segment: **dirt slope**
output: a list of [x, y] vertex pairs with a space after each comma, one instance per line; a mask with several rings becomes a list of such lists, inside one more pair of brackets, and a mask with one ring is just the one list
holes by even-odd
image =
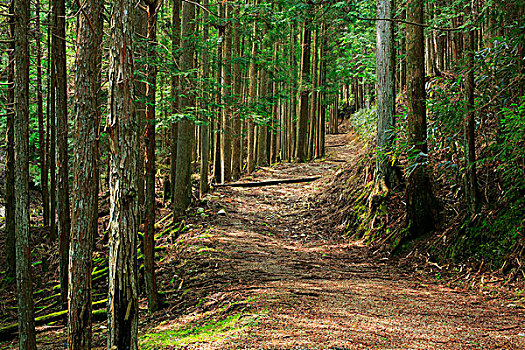
[[[167, 297], [173, 305], [181, 304], [180, 308], [173, 307], [161, 316], [165, 321], [160, 325], [144, 329], [142, 348], [225, 349], [467, 349], [525, 349], [525, 310], [519, 309], [510, 301], [484, 294], [449, 288], [409, 272], [402, 271], [383, 261], [370, 258], [367, 249], [358, 242], [350, 242], [331, 234], [330, 227], [320, 225], [314, 220], [316, 211], [315, 199], [326, 185], [326, 178], [314, 182], [254, 188], [220, 188], [211, 195], [204, 211], [189, 220], [191, 229], [180, 237], [175, 249], [178, 254], [163, 262], [165, 271], [176, 266], [187, 272], [177, 273], [171, 284], [178, 291]], [[327, 160], [305, 164], [280, 164], [273, 168], [263, 169], [244, 181], [324, 175], [334, 172], [341, 164], [338, 160], [351, 161], [360, 145], [349, 135], [335, 135], [328, 138], [330, 154]], [[181, 305], [191, 299], [197, 305], [189, 309]], [[218, 214], [222, 208], [226, 215]]]

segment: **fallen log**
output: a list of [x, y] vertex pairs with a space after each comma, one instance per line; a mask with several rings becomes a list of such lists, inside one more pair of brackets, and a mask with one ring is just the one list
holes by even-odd
[[321, 178], [321, 176], [315, 176], [313, 177], [300, 178], [288, 179], [278, 179], [268, 180], [256, 182], [240, 182], [234, 183], [216, 184], [212, 186], [216, 187], [259, 187], [275, 185], [286, 184], [302, 183], [307, 182], [311, 182]]

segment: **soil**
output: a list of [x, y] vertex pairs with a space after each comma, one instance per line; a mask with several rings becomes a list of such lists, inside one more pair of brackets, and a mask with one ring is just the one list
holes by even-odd
[[[165, 307], [152, 315], [143, 314], [140, 327], [140, 349], [466, 349], [525, 349], [525, 310], [511, 298], [489, 291], [477, 291], [449, 286], [411, 268], [403, 268], [387, 259], [373, 256], [366, 245], [342, 236], [327, 223], [325, 212], [322, 221], [318, 220], [321, 209], [316, 201], [329, 184], [331, 176], [347, 162], [352, 162], [362, 146], [350, 133], [327, 136], [328, 154], [326, 159], [301, 164], [283, 163], [260, 169], [239, 181], [261, 181], [273, 179], [308, 177], [322, 175], [321, 179], [312, 182], [251, 188], [218, 187], [189, 212], [183, 224], [175, 233], [161, 235], [157, 244], [163, 248], [158, 265], [159, 289], [164, 292]], [[38, 335], [42, 350], [64, 348], [64, 329], [58, 329]], [[94, 325], [94, 345], [102, 349], [105, 345], [105, 323]], [[163, 232], [168, 219], [157, 228]], [[159, 216], [166, 215], [167, 210], [160, 209]], [[147, 307], [143, 298], [140, 306]], [[3, 346], [14, 346], [15, 342]]]

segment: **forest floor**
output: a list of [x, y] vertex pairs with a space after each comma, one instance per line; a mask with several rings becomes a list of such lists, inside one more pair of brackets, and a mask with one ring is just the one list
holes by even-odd
[[[350, 134], [329, 135], [327, 142], [329, 154], [326, 159], [303, 164], [280, 164], [260, 170], [240, 181], [250, 181], [317, 176], [323, 177], [313, 182], [249, 188], [218, 187], [191, 211], [179, 231], [158, 236], [163, 258], [158, 262], [158, 285], [164, 296], [166, 307], [150, 316], [144, 311], [140, 326], [139, 349], [460, 349], [525, 349], [525, 310], [514, 303], [512, 298], [498, 292], [476, 291], [450, 286], [437, 279], [372, 255], [364, 244], [336, 235], [329, 225], [318, 220], [322, 209], [315, 205], [317, 200], [330, 181], [330, 176], [346, 162], [351, 162], [363, 146]], [[38, 335], [42, 350], [64, 348], [64, 328]], [[94, 344], [97, 349], [105, 348], [105, 324], [99, 323], [94, 326]], [[141, 307], [146, 308], [145, 299], [141, 299]], [[159, 210], [162, 217], [168, 211]], [[14, 346], [15, 342], [3, 346]]]

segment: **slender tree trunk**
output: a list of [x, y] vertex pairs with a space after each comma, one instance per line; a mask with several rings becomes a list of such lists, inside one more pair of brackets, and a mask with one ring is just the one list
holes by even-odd
[[[172, 17], [172, 52], [174, 63], [179, 61], [181, 53], [180, 49], [181, 25], [180, 13], [182, 0], [173, 0]], [[173, 207], [175, 180], [177, 176], [177, 165], [178, 129], [179, 123], [171, 123], [171, 141], [170, 164], [170, 184], [165, 188], [169, 188], [171, 201]], [[180, 109], [180, 76], [173, 74], [171, 82], [172, 113], [179, 113]]]
[[144, 230], [145, 282], [148, 301], [148, 308], [150, 313], [154, 312], [158, 307], [158, 299], [156, 282], [154, 253], [155, 241], [155, 211], [156, 207], [155, 198], [155, 175], [156, 171], [155, 162], [155, 148], [156, 144], [155, 125], [156, 125], [155, 116], [156, 100], [155, 102], [157, 70], [156, 53], [156, 40], [158, 3], [157, 0], [146, 0], [148, 16], [147, 33], [147, 37], [148, 41], [147, 45], [148, 63], [147, 71], [146, 110], [146, 124], [145, 143], [146, 149], [145, 166], [146, 170], [145, 179], [145, 210], [146, 212]]
[[33, 303], [33, 291], [31, 271], [30, 223], [29, 202], [29, 135], [28, 131], [29, 123], [29, 63], [28, 30], [30, 13], [29, 9], [30, 5], [28, 0], [14, 0], [14, 40], [15, 44], [14, 59], [15, 68], [14, 73], [14, 137], [15, 143], [14, 152], [15, 221], [16, 243], [16, 260], [17, 264], [16, 271], [18, 310], [19, 338], [19, 350], [31, 350], [36, 349]]
[[48, 177], [48, 172], [46, 158], [45, 132], [44, 127], [43, 104], [42, 77], [42, 54], [41, 43], [40, 6], [40, 1], [36, 0], [36, 13], [35, 26], [36, 36], [35, 40], [36, 44], [37, 93], [37, 111], [38, 119], [39, 141], [40, 173], [41, 191], [42, 195], [43, 219], [44, 227], [49, 227], [49, 202]]
[[70, 214], [69, 195], [68, 143], [67, 141], [68, 133], [67, 96], [66, 48], [65, 43], [65, 0], [56, 0], [55, 4], [56, 8], [56, 17], [55, 34], [53, 38], [56, 40], [56, 59], [55, 63], [56, 75], [56, 104], [57, 136], [56, 140], [57, 144], [57, 160], [58, 176], [57, 199], [58, 228], [59, 240], [60, 262], [60, 276], [62, 303], [65, 307], [67, 303], [68, 270], [69, 254]]
[[110, 32], [109, 105], [108, 121], [111, 157], [110, 194], [109, 284], [108, 307], [108, 349], [136, 350], [138, 341], [137, 337], [138, 325], [138, 305], [136, 243], [139, 223], [137, 189], [138, 183], [137, 165], [138, 149], [137, 117], [134, 104], [133, 63], [134, 44], [133, 39], [134, 2], [127, 0], [114, 0], [110, 18]]
[[[464, 41], [464, 58], [466, 65], [466, 72], [464, 80], [465, 108], [465, 124], [464, 128], [465, 150], [466, 173], [465, 194], [466, 200], [470, 213], [473, 214], [477, 212], [479, 204], [479, 192], [477, 182], [477, 177], [475, 147], [475, 122], [474, 99], [475, 82], [474, 79], [474, 31], [468, 27], [468, 32], [463, 35]], [[473, 15], [469, 4], [466, 9], [467, 15]]]
[[[249, 76], [249, 93], [250, 105], [255, 106], [256, 99], [257, 95], [257, 65], [256, 61], [257, 51], [257, 42], [255, 38], [256, 30], [256, 26], [254, 22], [253, 29], [253, 39], [251, 52], [251, 56]], [[256, 162], [255, 155], [255, 123], [253, 119], [248, 119], [247, 159], [247, 173], [250, 173], [254, 171]]]
[[242, 91], [241, 72], [240, 57], [241, 59], [241, 46], [240, 25], [238, 21], [239, 13], [239, 7], [236, 5], [234, 13], [235, 20], [234, 24], [233, 53], [235, 60], [233, 66], [233, 89], [235, 108], [235, 115], [233, 123], [233, 127], [232, 164], [232, 178], [235, 180], [239, 178], [242, 170], [242, 132], [241, 128], [242, 124], [240, 112], [241, 96]]
[[[6, 259], [8, 276], [12, 277], [16, 277], [16, 260], [15, 209], [16, 202], [15, 193], [15, 168], [14, 121], [15, 113], [14, 86], [15, 65], [14, 56], [15, 47], [14, 36], [14, 30], [15, 22], [14, 17], [9, 17], [9, 38], [13, 40], [10, 46], [10, 50], [8, 56], [8, 86], [6, 116], [6, 185], [6, 246]], [[11, 0], [9, 11], [13, 15], [15, 1]]]
[[[222, 126], [223, 132], [221, 136], [221, 176], [221, 182], [227, 182], [231, 181], [232, 157], [232, 83], [232, 27], [232, 22], [226, 24], [223, 47], [223, 53], [224, 63], [222, 66], [224, 83], [222, 86], [222, 96], [223, 100], [222, 113]], [[226, 5], [225, 18], [229, 18], [232, 14], [232, 5], [228, 2]]]
[[[407, 194], [407, 222], [410, 234], [414, 237], [422, 236], [432, 230], [434, 226], [432, 207], [433, 200], [430, 182], [425, 166], [428, 156], [428, 151], [427, 147], [425, 93], [424, 45], [423, 28], [415, 25], [407, 25], [407, 95], [408, 99], [407, 110], [407, 125], [408, 143], [410, 148], [406, 194]], [[407, 7], [407, 22], [423, 23], [423, 0], [409, 0]]]
[[[175, 180], [173, 210], [174, 210], [174, 220], [181, 216], [190, 203], [191, 197], [191, 164], [192, 148], [194, 136], [194, 126], [192, 121], [185, 118], [179, 122], [178, 135], [177, 160], [177, 175]], [[183, 51], [180, 65], [182, 72], [188, 72], [193, 69], [194, 61], [194, 52], [195, 44], [193, 36], [194, 32], [195, 4], [184, 2], [182, 8], [182, 47]], [[194, 98], [192, 89], [193, 81], [193, 76], [189, 73], [184, 82], [183, 86], [185, 90], [181, 98], [181, 109], [183, 113], [188, 113], [190, 107], [194, 106]]]
[[56, 95], [56, 67], [55, 63], [57, 59], [57, 54], [58, 50], [56, 46], [56, 39], [54, 41], [56, 21], [56, 3], [52, 1], [52, 24], [49, 30], [50, 43], [48, 57], [50, 57], [48, 103], [49, 107], [47, 113], [49, 128], [49, 153], [50, 185], [50, 224], [49, 237], [51, 242], [55, 242], [57, 238], [56, 219], [56, 197], [57, 193], [56, 176], [56, 121], [56, 103], [55, 99]]
[[[201, 125], [200, 133], [201, 164], [200, 173], [199, 194], [201, 198], [209, 191], [208, 179], [209, 167], [210, 145], [210, 118], [208, 117], [209, 113], [205, 112], [205, 119], [203, 125]], [[210, 94], [207, 91], [207, 82], [210, 76], [209, 52], [207, 47], [205, 47], [202, 52], [203, 70], [203, 79], [205, 88], [203, 92], [204, 109], [208, 110]], [[203, 42], [207, 42], [209, 38], [208, 12], [204, 11], [203, 14]], [[209, 1], [208, 0], [204, 0], [203, 4], [207, 9]]]
[[75, 133], [73, 172], [74, 176], [72, 189], [74, 206], [72, 212], [69, 270], [68, 307], [69, 312], [68, 333], [68, 350], [86, 350], [91, 349], [92, 321], [92, 258], [93, 242], [97, 232], [98, 210], [98, 143], [98, 118], [100, 82], [100, 68], [102, 55], [100, 30], [102, 23], [101, 15], [103, 6], [102, 0], [89, 0], [84, 3], [85, 16], [78, 16], [77, 37], [77, 55], [75, 83]]
[[[393, 185], [393, 171], [390, 158], [394, 137], [393, 133], [394, 121], [395, 98], [394, 69], [395, 65], [394, 58], [394, 46], [393, 27], [392, 22], [384, 20], [379, 20], [377, 24], [376, 74], [377, 76], [377, 146], [379, 154], [377, 158], [376, 171], [376, 182], [382, 190], [389, 188]], [[378, 18], [391, 19], [393, 11], [391, 0], [382, 0], [377, 2], [377, 14]]]
[[314, 148], [317, 131], [316, 108], [317, 104], [317, 87], [318, 55], [317, 56], [318, 48], [318, 31], [313, 31], [313, 44], [312, 67], [311, 71], [312, 83], [312, 87], [310, 99], [310, 108], [309, 117], [310, 121], [309, 126], [308, 158], [309, 159], [314, 158]]
[[257, 152], [256, 161], [258, 166], [268, 166], [267, 139], [267, 134], [268, 132], [267, 127], [268, 117], [267, 108], [268, 82], [269, 80], [267, 67], [261, 67], [260, 72], [259, 96], [259, 100], [261, 100], [264, 106], [263, 110], [264, 122], [257, 126], [257, 137], [256, 146]]
[[309, 84], [310, 77], [310, 52], [311, 40], [310, 21], [306, 19], [303, 29], [302, 47], [301, 70], [301, 86], [302, 86], [300, 94], [299, 111], [298, 121], [296, 154], [295, 157], [297, 162], [305, 162], [307, 159], [307, 148], [306, 150], [307, 142], [308, 106], [309, 89], [304, 87]]

